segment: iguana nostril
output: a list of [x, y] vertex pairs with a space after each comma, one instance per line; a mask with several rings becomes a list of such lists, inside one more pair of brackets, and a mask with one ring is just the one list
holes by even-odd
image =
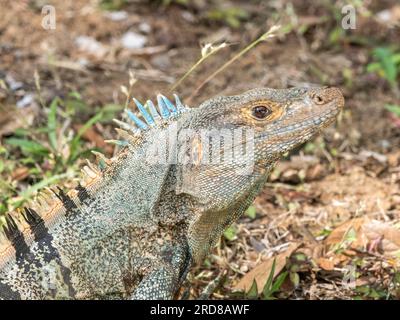
[[335, 101], [339, 108], [343, 108], [344, 104], [344, 98], [341, 91], [337, 88], [333, 87], [329, 88], [324, 88], [315, 92], [313, 92], [310, 96], [314, 103], [318, 105], [321, 105], [326, 104], [332, 101]]
[[313, 99], [315, 103], [320, 104], [326, 103], [325, 102], [325, 100], [321, 95], [317, 94], [315, 95], [314, 95]]

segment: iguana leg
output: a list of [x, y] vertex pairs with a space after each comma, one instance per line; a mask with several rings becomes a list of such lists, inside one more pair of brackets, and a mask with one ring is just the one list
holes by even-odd
[[162, 267], [150, 273], [144, 277], [136, 289], [133, 293], [130, 299], [137, 300], [162, 300], [173, 299], [179, 285], [179, 277], [178, 270], [171, 268], [173, 267]]
[[204, 290], [203, 290], [198, 298], [198, 300], [208, 300], [215, 290], [218, 288], [226, 274], [227, 273], [225, 269], [224, 271], [220, 272], [216, 278], [210, 282]]
[[182, 292], [182, 293], [179, 298], [181, 300], [188, 300], [190, 296], [191, 283], [186, 279], [185, 279], [181, 287], [183, 289]]
[[136, 288], [132, 294], [131, 299], [144, 299], [149, 300], [158, 299], [163, 300], [176, 298], [177, 292], [183, 281], [186, 277], [192, 261], [191, 256], [188, 249], [187, 242], [178, 246], [164, 248], [161, 254], [162, 258], [158, 261], [159, 267], [158, 266], [147, 274]]

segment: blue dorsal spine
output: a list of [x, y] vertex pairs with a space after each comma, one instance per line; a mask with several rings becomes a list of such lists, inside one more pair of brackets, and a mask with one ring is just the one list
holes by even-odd
[[147, 124], [138, 118], [130, 109], [126, 109], [125, 112], [130, 120], [140, 129], [146, 129], [148, 128]]
[[151, 126], [155, 124], [155, 122], [151, 115], [150, 115], [142, 104], [135, 98], [133, 98], [133, 100], [138, 108], [140, 112], [147, 124]]
[[128, 132], [134, 133], [134, 135], [140, 135], [144, 131], [151, 129], [149, 128], [160, 126], [166, 123], [166, 121], [171, 120], [176, 118], [189, 109], [184, 105], [176, 94], [173, 95], [175, 99], [175, 104], [163, 95], [159, 94], [157, 96], [157, 108], [151, 100], [147, 100], [144, 105], [138, 100], [135, 98], [132, 99], [139, 112], [139, 116], [127, 107], [124, 112], [127, 120], [123, 121], [116, 119], [113, 120], [120, 128]]
[[174, 104], [170, 101], [164, 96], [160, 94], [157, 97], [157, 98], [159, 105], [161, 105], [165, 106], [172, 115], [176, 115], [177, 113], [177, 108], [173, 105]]
[[173, 95], [175, 99], [175, 104], [177, 108], [178, 112], [179, 113], [187, 111], [187, 107], [185, 106], [184, 106], [179, 97], [177, 94], [173, 94]]
[[159, 122], [161, 118], [156, 109], [156, 108], [151, 100], [147, 100], [146, 103], [150, 111], [150, 113], [155, 123]]

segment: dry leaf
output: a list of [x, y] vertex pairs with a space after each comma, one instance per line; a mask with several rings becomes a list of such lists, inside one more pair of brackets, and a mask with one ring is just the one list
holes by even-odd
[[11, 177], [14, 180], [21, 181], [28, 177], [29, 175], [29, 168], [25, 167], [19, 167], [12, 172]]
[[365, 236], [367, 240], [369, 245], [368, 247], [371, 248], [371, 244], [379, 242], [378, 246], [380, 251], [385, 255], [397, 255], [400, 251], [400, 230], [392, 226], [387, 223], [375, 220], [371, 220], [362, 225], [361, 231]]
[[305, 242], [301, 249], [301, 252], [306, 256], [310, 258], [310, 259], [317, 260], [321, 257], [323, 257], [325, 252], [325, 247], [322, 243], [314, 242]]
[[379, 251], [383, 254], [389, 256], [397, 255], [400, 251], [400, 230], [388, 224], [389, 223], [369, 219], [365, 217], [363, 218], [357, 218], [346, 222], [335, 229], [324, 241], [327, 246], [331, 247], [337, 244], [342, 243], [351, 228], [355, 231], [356, 238], [349, 244], [349, 248], [362, 248], [363, 250], [374, 251]]
[[243, 291], [247, 292], [250, 288], [254, 280], [256, 281], [258, 290], [258, 294], [262, 292], [265, 284], [271, 271], [272, 265], [275, 258], [276, 260], [274, 276], [275, 277], [278, 275], [286, 265], [286, 259], [290, 257], [293, 252], [299, 247], [299, 243], [291, 243], [287, 250], [281, 253], [276, 256], [270, 258], [257, 266], [245, 275], [233, 289], [233, 290], [238, 291]]
[[352, 229], [358, 234], [361, 227], [364, 222], [365, 222], [366, 218], [357, 218], [350, 220], [340, 225], [331, 232], [329, 236], [325, 239], [324, 243], [328, 246], [330, 246], [335, 245], [344, 241], [348, 232]]
[[325, 258], [319, 258], [317, 261], [318, 265], [323, 269], [327, 271], [329, 271], [333, 270], [335, 266], [333, 261], [329, 259]]
[[20, 109], [9, 107], [8, 106], [9, 110], [4, 110], [0, 105], [0, 136], [12, 133], [18, 128], [26, 128], [30, 126], [38, 112], [38, 108], [34, 105]]
[[396, 151], [396, 152], [391, 153], [387, 155], [389, 165], [392, 167], [397, 167], [395, 166], [400, 165], [400, 151]]

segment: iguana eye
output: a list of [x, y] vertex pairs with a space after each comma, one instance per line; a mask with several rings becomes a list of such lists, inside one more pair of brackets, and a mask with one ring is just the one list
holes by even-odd
[[264, 119], [269, 116], [272, 113], [271, 109], [266, 106], [262, 105], [257, 105], [252, 108], [252, 114], [254, 118], [259, 119]]

